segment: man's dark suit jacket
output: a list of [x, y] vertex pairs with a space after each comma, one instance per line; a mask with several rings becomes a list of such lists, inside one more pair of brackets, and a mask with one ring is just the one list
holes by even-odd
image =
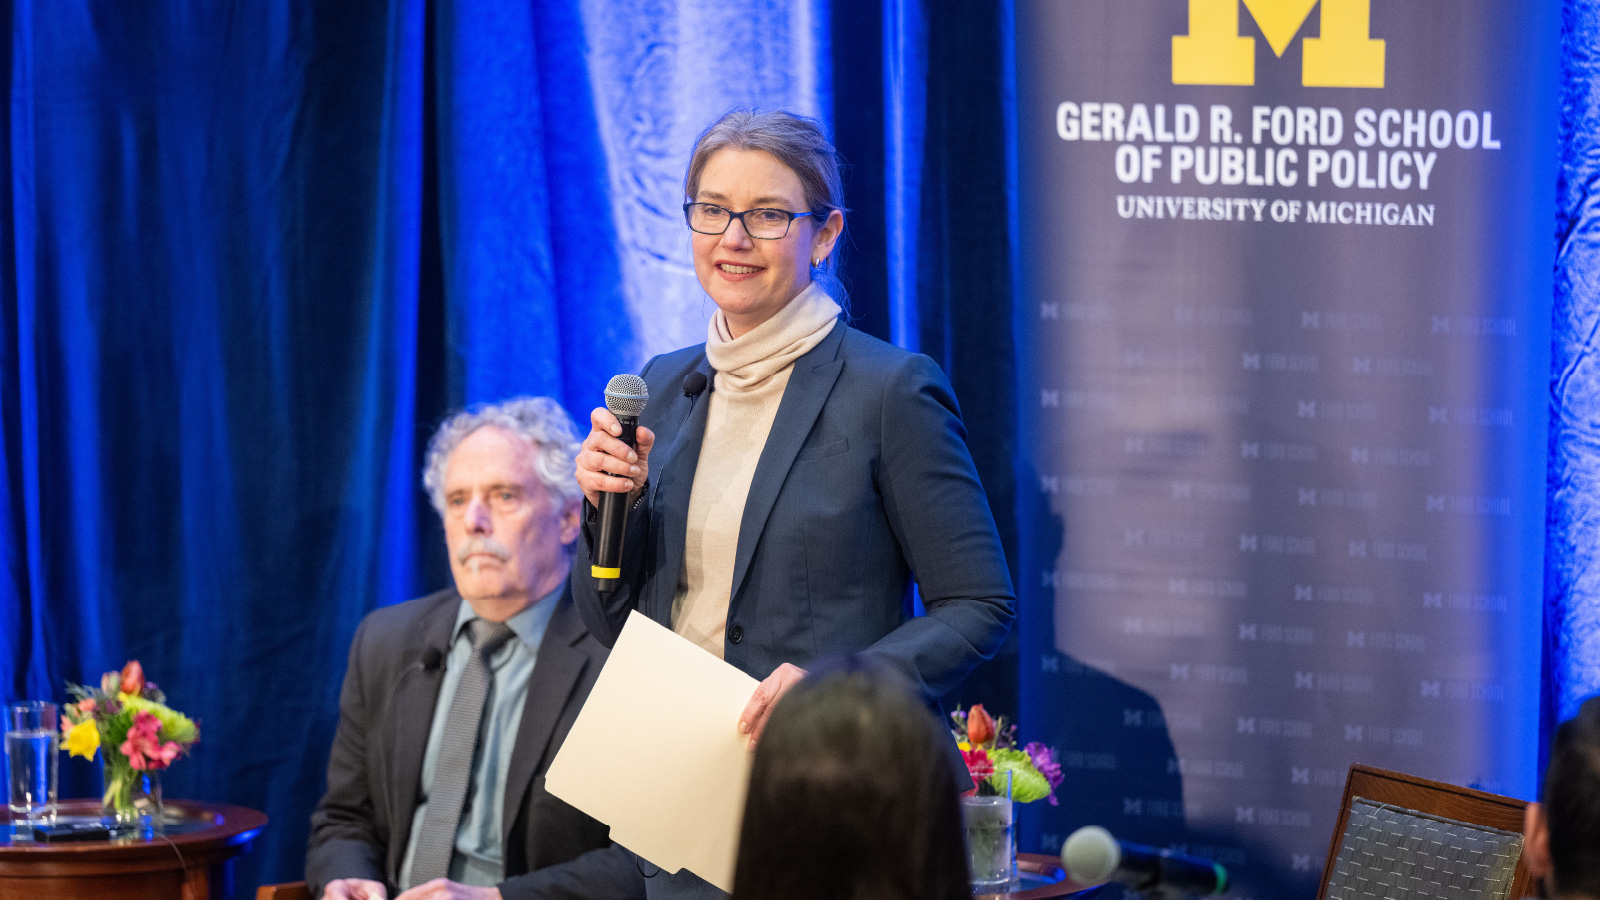
[[[340, 719], [329, 762], [327, 791], [313, 814], [306, 878], [317, 894], [328, 881], [340, 878], [365, 878], [386, 883], [394, 896], [419, 794], [424, 752], [443, 674], [442, 664], [425, 665], [430, 649], [447, 656], [461, 597], [453, 589], [371, 612], [356, 629], [340, 700]], [[643, 897], [643, 881], [631, 854], [610, 842], [607, 828], [545, 791], [543, 778], [603, 667], [608, 652], [586, 631], [567, 591], [562, 591], [539, 649], [507, 777], [503, 819], [506, 881], [499, 887], [507, 900]]]

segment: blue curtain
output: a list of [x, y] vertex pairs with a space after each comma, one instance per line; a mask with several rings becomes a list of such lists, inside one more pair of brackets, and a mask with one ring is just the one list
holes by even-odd
[[[252, 864], [286, 876], [321, 776], [314, 758], [331, 738], [340, 664], [355, 624], [367, 610], [420, 592], [422, 501], [415, 486], [419, 426], [437, 410], [418, 408], [422, 312], [439, 299], [425, 296], [420, 267], [424, 7], [419, 3], [351, 2], [332, 6], [169, 4], [131, 10], [115, 4], [23, 0], [11, 5], [5, 330], [0, 362], [5, 429], [5, 599], [11, 696], [64, 698], [63, 682], [86, 682], [134, 657], [203, 728], [201, 749], [167, 773], [168, 794], [264, 808], [274, 819]], [[66, 791], [91, 795], [97, 780], [88, 763], [63, 763]]]
[[[229, 4], [9, 0], [8, 83], [0, 228], [0, 655], [11, 697], [63, 697], [63, 687], [138, 657], [180, 707], [202, 719], [203, 744], [167, 774], [168, 793], [263, 808], [274, 821], [239, 870], [239, 891], [300, 874], [308, 813], [320, 792], [348, 641], [361, 615], [446, 583], [441, 532], [417, 485], [421, 449], [439, 417], [460, 404], [526, 392], [552, 394], [582, 418], [610, 374], [635, 368], [651, 354], [702, 340], [709, 305], [693, 279], [677, 205], [684, 161], [695, 132], [732, 105], [782, 106], [821, 117], [844, 154], [852, 213], [843, 274], [858, 327], [934, 356], [954, 380], [1007, 549], [1015, 550], [1014, 172], [1010, 0], [800, 0], [796, 2], [601, 0], [462, 5], [411, 0]], [[1600, 685], [1595, 553], [1597, 439], [1593, 334], [1600, 309], [1596, 205], [1600, 2], [1567, 0], [1547, 599], [1547, 693], [1552, 719]], [[1010, 648], [951, 699], [1016, 710], [1016, 651]], [[97, 783], [86, 763], [63, 764], [64, 787], [83, 796]]]
[[1591, 0], [1568, 0], [1563, 15], [1560, 163], [1558, 175], [1552, 369], [1545, 635], [1545, 731], [1574, 713], [1581, 699], [1600, 691], [1600, 502], [1600, 366], [1595, 358], [1600, 320], [1600, 140], [1600, 4]]
[[[941, 358], [962, 391], [1002, 522], [1009, 489], [1009, 356], [952, 338], [980, 319], [1003, 333], [1010, 320], [1004, 182], [960, 171], [1004, 171], [999, 13], [994, 3], [964, 4], [614, 0], [459, 5], [419, 0], [222, 4], [12, 0], [4, 5], [10, 27], [0, 249], [0, 663], [10, 678], [6, 696], [65, 699], [64, 687], [139, 658], [177, 706], [201, 720], [203, 742], [165, 775], [167, 794], [262, 808], [273, 821], [238, 871], [238, 897], [260, 883], [300, 877], [309, 811], [320, 794], [349, 638], [364, 613], [446, 584], [442, 533], [418, 486], [420, 456], [433, 425], [454, 406], [519, 393], [553, 394], [581, 419], [613, 373], [635, 369], [651, 354], [702, 340], [710, 307], [694, 278], [678, 207], [684, 163], [695, 133], [733, 105], [795, 108], [830, 124], [850, 166], [853, 241], [844, 273], [860, 326]], [[64, 795], [92, 796], [99, 779], [88, 762], [63, 762]], [[931, 49], [968, 70], [929, 66]], [[961, 370], [966, 355], [983, 355], [970, 377]]]
[[427, 149], [437, 153], [438, 213], [450, 395], [470, 402], [529, 392], [556, 396], [584, 421], [612, 373], [635, 370], [650, 355], [701, 341], [709, 308], [693, 274], [679, 206], [683, 171], [694, 136], [718, 114], [736, 106], [783, 107], [821, 116], [828, 78], [826, 5], [812, 0], [782, 4], [751, 4], [724, 0], [688, 5], [640, 0], [552, 0], [538, 3], [434, 4], [428, 46], [436, 58]]
[[[857, 327], [938, 358], [954, 382], [1006, 547], [1015, 551], [1014, 198], [1010, 0], [882, 0], [878, 3], [602, 0], [477, 5], [401, 0], [212, 5], [171, 0], [135, 10], [107, 0], [9, 0], [6, 125], [0, 132], [0, 292], [0, 657], [11, 697], [65, 697], [61, 687], [137, 659], [204, 728], [201, 748], [167, 774], [168, 793], [265, 809], [273, 824], [240, 868], [240, 896], [260, 882], [299, 878], [308, 812], [320, 792], [349, 636], [365, 612], [444, 585], [441, 531], [418, 486], [418, 462], [431, 427], [454, 406], [525, 392], [549, 394], [583, 417], [606, 379], [656, 353], [701, 340], [710, 306], [694, 281], [677, 207], [684, 161], [695, 132], [729, 106], [790, 107], [825, 120], [844, 156], [851, 217], [843, 274]], [[1600, 594], [1594, 534], [1600, 516], [1594, 331], [1600, 318], [1600, 81], [1600, 2], [1565, 0], [1546, 602], [1547, 723], [1600, 687]], [[1017, 707], [1016, 639], [950, 701]], [[88, 764], [62, 764], [67, 794], [97, 790]]]

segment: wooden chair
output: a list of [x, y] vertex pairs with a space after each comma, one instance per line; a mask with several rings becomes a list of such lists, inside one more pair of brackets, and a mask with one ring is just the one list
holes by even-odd
[[313, 900], [305, 881], [290, 883], [263, 885], [258, 888], [255, 900]]
[[1527, 896], [1533, 886], [1521, 853], [1525, 801], [1361, 765], [1353, 765], [1350, 769], [1317, 900], [1351, 900], [1358, 897], [1408, 898], [1416, 886], [1427, 885], [1424, 896], [1511, 900]]

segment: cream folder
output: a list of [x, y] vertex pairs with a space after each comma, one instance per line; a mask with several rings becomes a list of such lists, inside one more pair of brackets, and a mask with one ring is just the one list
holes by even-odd
[[546, 790], [609, 827], [612, 839], [668, 873], [686, 869], [730, 894], [751, 760], [746, 737], [737, 732], [738, 719], [759, 682], [638, 612], [629, 617], [584, 706], [546, 776]]

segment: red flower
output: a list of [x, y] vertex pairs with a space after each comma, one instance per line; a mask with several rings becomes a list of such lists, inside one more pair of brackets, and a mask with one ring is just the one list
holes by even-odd
[[970, 710], [967, 719], [967, 739], [969, 744], [975, 748], [993, 740], [996, 732], [994, 721], [985, 710], [982, 704], [976, 704]]
[[145, 684], [145, 677], [140, 663], [136, 660], [130, 660], [123, 668], [121, 672], [119, 689], [123, 693], [133, 696], [138, 696], [142, 694]]
[[963, 756], [971, 777], [975, 784], [994, 774], [994, 767], [986, 751], [982, 749], [975, 748], [970, 750], [962, 751]]

